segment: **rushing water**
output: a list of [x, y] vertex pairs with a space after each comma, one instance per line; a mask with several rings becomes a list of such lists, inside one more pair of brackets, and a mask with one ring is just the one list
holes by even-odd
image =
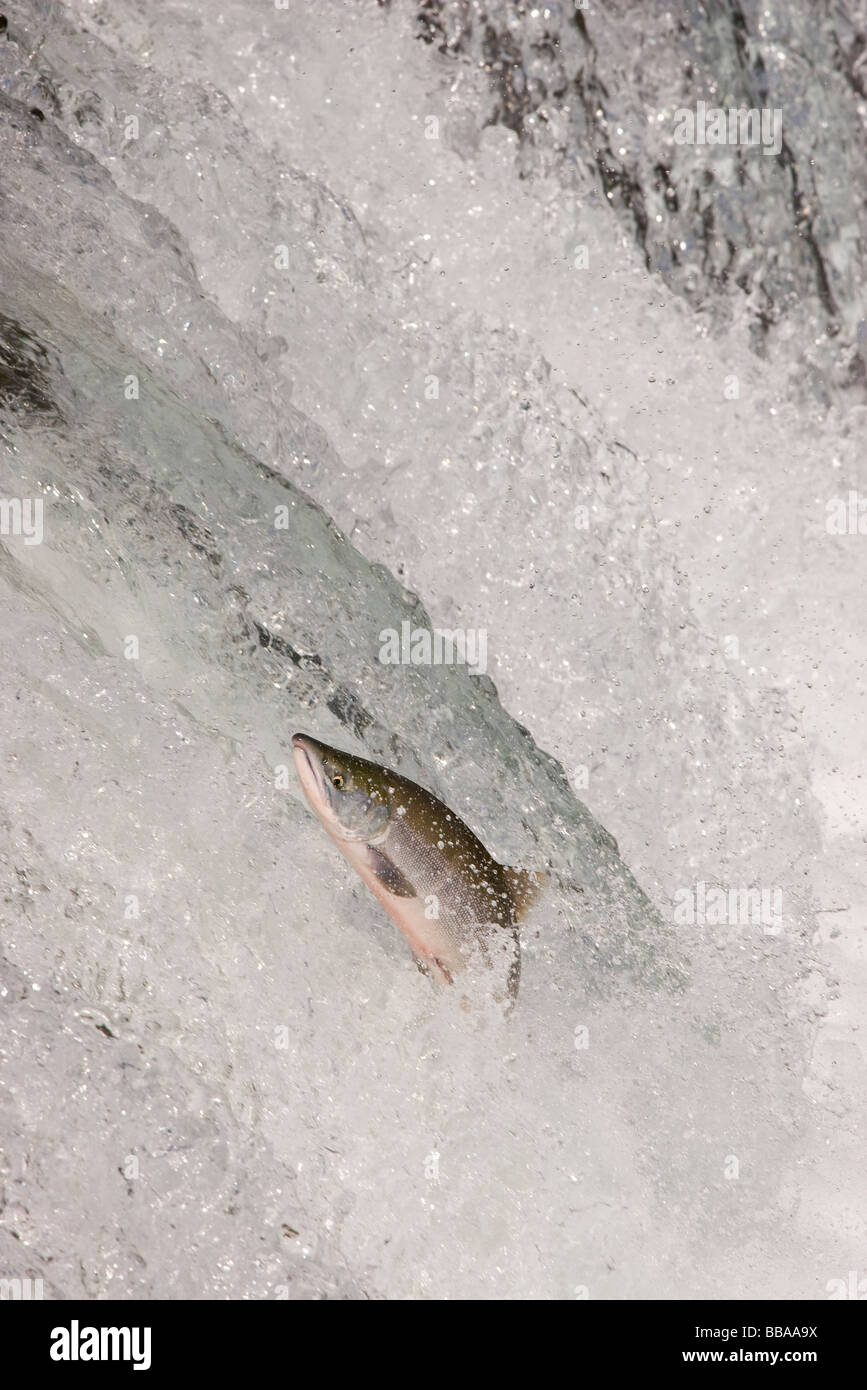
[[[863, 788], [859, 537], [828, 533], [826, 503], [857, 487], [863, 465], [864, 64], [855, 7], [817, 25], [808, 6], [555, 6], [454, 3], [262, 5], [23, 3], [0, 35], [0, 496], [22, 512], [3, 532], [2, 1045], [5, 1067], [0, 1275], [41, 1277], [52, 1297], [429, 1297], [827, 1296], [828, 1281], [858, 1267], [863, 1133]], [[311, 821], [292, 776], [289, 739], [296, 727], [399, 768], [453, 805], [502, 861], [548, 870], [551, 881], [525, 930], [521, 995], [510, 1017], [465, 1012], [416, 973], [403, 942]], [[783, 109], [781, 154], [673, 146], [673, 111], [703, 99]], [[382, 632], [406, 623], [486, 634], [486, 668], [382, 663]], [[681, 907], [713, 889], [764, 893], [765, 921], [692, 923]]]

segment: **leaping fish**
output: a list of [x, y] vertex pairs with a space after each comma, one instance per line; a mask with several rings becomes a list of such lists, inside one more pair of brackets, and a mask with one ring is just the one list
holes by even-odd
[[437, 983], [448, 986], [475, 956], [493, 967], [505, 964], [506, 990], [513, 999], [517, 992], [520, 970], [519, 920], [538, 892], [541, 876], [500, 865], [456, 814], [424, 788], [388, 768], [334, 748], [306, 735], [296, 733], [292, 739], [296, 770], [307, 801], [326, 831], [408, 940], [419, 967]]

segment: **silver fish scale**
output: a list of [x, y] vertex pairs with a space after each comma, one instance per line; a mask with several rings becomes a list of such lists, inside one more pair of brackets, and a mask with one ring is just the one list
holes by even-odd
[[[458, 872], [446, 853], [425, 837], [419, 836], [405, 818], [397, 817], [392, 822], [387, 835], [380, 847], [413, 887], [421, 899], [435, 896], [438, 902], [440, 925], [462, 943], [477, 942], [479, 925], [511, 927], [511, 898], [503, 881], [500, 866], [490, 859], [490, 880], [480, 877], [476, 883], [469, 882], [473, 866], [468, 863]], [[445, 831], [441, 838], [448, 844]]]

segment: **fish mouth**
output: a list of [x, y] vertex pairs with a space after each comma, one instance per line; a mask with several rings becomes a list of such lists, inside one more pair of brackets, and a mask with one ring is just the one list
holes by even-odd
[[313, 747], [313, 741], [304, 735], [297, 733], [292, 736], [291, 742], [294, 752], [294, 759], [297, 773], [303, 789], [312, 802], [314, 794], [321, 801], [324, 797], [324, 775]]

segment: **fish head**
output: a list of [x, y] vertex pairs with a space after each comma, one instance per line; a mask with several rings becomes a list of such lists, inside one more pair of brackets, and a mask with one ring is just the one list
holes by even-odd
[[389, 786], [388, 770], [373, 763], [327, 745], [307, 735], [296, 733], [292, 739], [296, 772], [309, 805], [326, 830], [337, 840], [375, 842], [385, 834], [391, 818], [393, 789]]

